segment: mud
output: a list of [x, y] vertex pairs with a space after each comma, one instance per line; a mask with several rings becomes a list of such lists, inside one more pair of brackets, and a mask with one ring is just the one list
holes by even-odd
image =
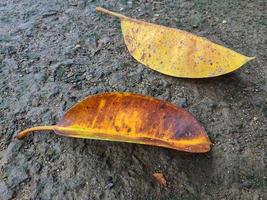
[[[267, 156], [266, 152], [267, 96], [266, 73], [267, 69], [266, 48], [266, 2], [262, 0], [248, 1], [215, 0], [171, 1], [129, 1], [125, 0], [115, 1], [74, 0], [64, 1], [2, 0], [0, 6], [0, 138], [0, 199], [93, 199], [134, 199], [186, 200], [203, 199], [251, 199], [255, 200], [266, 199], [266, 170]], [[86, 96], [105, 91], [125, 91], [139, 93], [163, 99], [184, 107], [191, 112], [204, 125], [214, 145], [211, 153], [201, 155], [185, 153], [167, 149], [141, 145], [67, 138], [57, 136], [50, 132], [42, 132], [32, 135], [19, 142], [14, 137], [20, 131], [31, 126], [55, 124], [67, 109]], [[151, 22], [189, 31], [235, 50], [245, 55], [258, 57], [235, 72], [217, 78], [203, 79], [183, 79], [166, 76], [147, 68], [133, 59], [128, 52], [122, 37], [118, 19], [95, 12], [95, 6], [101, 6], [124, 14]], [[163, 173], [167, 181], [167, 188], [161, 187], [151, 175], [156, 172]]]

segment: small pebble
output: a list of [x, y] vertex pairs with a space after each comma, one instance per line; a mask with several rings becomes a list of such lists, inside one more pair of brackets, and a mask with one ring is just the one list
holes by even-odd
[[12, 192], [8, 187], [5, 182], [0, 182], [0, 199], [3, 200], [8, 200], [12, 198]]
[[110, 189], [109, 190], [113, 188], [114, 186], [113, 178], [110, 176], [109, 175], [108, 179], [107, 183], [108, 182], [106, 186], [106, 188]]
[[28, 177], [28, 176], [24, 168], [20, 167], [14, 167], [13, 170], [12, 168], [8, 177], [8, 182], [7, 182], [9, 186], [14, 187], [16, 186], [27, 179]]

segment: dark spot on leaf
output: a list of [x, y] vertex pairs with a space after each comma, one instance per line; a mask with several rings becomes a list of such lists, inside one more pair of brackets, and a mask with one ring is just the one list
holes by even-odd
[[118, 133], [120, 130], [121, 129], [117, 126], [115, 126], [115, 129]]

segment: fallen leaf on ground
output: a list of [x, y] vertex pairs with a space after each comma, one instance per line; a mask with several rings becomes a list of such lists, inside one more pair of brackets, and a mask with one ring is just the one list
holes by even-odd
[[110, 11], [97, 6], [96, 10], [121, 18], [121, 27], [125, 43], [131, 55], [138, 61], [154, 70], [170, 76], [193, 78], [202, 78], [219, 76], [233, 71], [239, 68], [247, 62], [255, 58], [253, 57], [247, 57], [230, 49], [214, 43], [202, 37], [197, 36], [188, 32], [177, 29], [167, 27], [150, 23], [124, 16], [124, 15]]
[[18, 139], [22, 139], [27, 136], [29, 132], [44, 130], [53, 130], [56, 134], [69, 137], [83, 138], [114, 141], [126, 142], [150, 145], [159, 146], [189, 152], [201, 153], [210, 151], [210, 147], [211, 143], [202, 125], [188, 112], [184, 109], [162, 100], [138, 94], [115, 92], [105, 93], [90, 96], [78, 103], [68, 110], [57, 125], [49, 126], [42, 126], [30, 128], [21, 132], [17, 136]]
[[163, 174], [161, 173], [153, 173], [153, 176], [156, 180], [161, 186], [166, 187], [167, 186], [167, 182]]

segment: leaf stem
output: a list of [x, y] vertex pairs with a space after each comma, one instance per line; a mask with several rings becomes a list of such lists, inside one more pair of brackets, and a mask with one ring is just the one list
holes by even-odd
[[96, 11], [102, 12], [107, 14], [120, 18], [121, 19], [125, 18], [123, 19], [127, 18], [129, 18], [121, 14], [114, 12], [111, 11], [103, 8], [101, 7], [96, 7]]
[[20, 132], [18, 134], [16, 137], [17, 139], [21, 140], [25, 138], [30, 132], [37, 131], [50, 131], [55, 129], [55, 126], [36, 126], [38, 127], [33, 127]]

